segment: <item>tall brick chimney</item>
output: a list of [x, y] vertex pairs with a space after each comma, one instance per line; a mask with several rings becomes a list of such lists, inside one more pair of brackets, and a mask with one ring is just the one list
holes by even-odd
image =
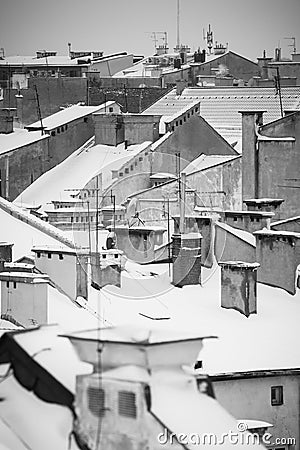
[[258, 263], [249, 263], [237, 261], [230, 261], [226, 262], [219, 262], [221, 269], [221, 307], [229, 309], [235, 309], [247, 317], [251, 314], [257, 313], [257, 287], [256, 289]]
[[17, 105], [16, 112], [16, 120], [18, 124], [19, 128], [24, 128], [23, 117], [23, 95], [19, 93], [15, 95], [16, 101], [16, 107]]
[[189, 233], [185, 234], [177, 234], [172, 236], [172, 253], [173, 269], [172, 284], [178, 287], [189, 285], [201, 284], [201, 245], [202, 235], [199, 233]]
[[0, 272], [1, 294], [1, 318], [22, 326], [28, 327], [40, 324], [48, 324], [48, 285], [49, 277], [46, 275], [24, 272]]
[[258, 164], [257, 141], [257, 128], [262, 125], [263, 113], [265, 111], [239, 111], [242, 115], [242, 195], [243, 199], [248, 198], [257, 198], [258, 194]]

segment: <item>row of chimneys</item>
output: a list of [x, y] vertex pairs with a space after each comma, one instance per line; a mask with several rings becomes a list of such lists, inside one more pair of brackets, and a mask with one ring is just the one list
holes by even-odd
[[[249, 211], [236, 212], [230, 211], [224, 213], [223, 217], [229, 225], [252, 232], [256, 238], [256, 262], [234, 261], [218, 261], [221, 268], [221, 306], [225, 308], [232, 308], [238, 310], [247, 316], [257, 312], [257, 296], [256, 285], [257, 281], [275, 287], [281, 288], [293, 295], [296, 293], [297, 267], [300, 262], [300, 234], [287, 231], [278, 231], [270, 230], [270, 220], [274, 215], [274, 211], [282, 204], [282, 199], [254, 199], [246, 201]], [[212, 267], [211, 243], [212, 229], [214, 225], [212, 220], [207, 216], [191, 218], [197, 223], [197, 228], [201, 233], [190, 232], [186, 234], [178, 234], [178, 223], [175, 222], [175, 233], [172, 237], [173, 284], [178, 287], [196, 284], [201, 284], [201, 271], [203, 266]], [[266, 207], [267, 211], [260, 211], [261, 207]], [[238, 247], [236, 253], [240, 253]]]
[[35, 256], [34, 264], [12, 263], [12, 244], [6, 243], [0, 243], [0, 272], [1, 294], [1, 317], [21, 326], [29, 326], [48, 323], [48, 287], [50, 283], [71, 300], [81, 305], [80, 297], [88, 301], [88, 264], [91, 268], [91, 283], [94, 288], [99, 289], [109, 284], [121, 287], [121, 257], [123, 252], [119, 250], [103, 250], [98, 254], [81, 252], [77, 253], [72, 250], [42, 247], [33, 249]]

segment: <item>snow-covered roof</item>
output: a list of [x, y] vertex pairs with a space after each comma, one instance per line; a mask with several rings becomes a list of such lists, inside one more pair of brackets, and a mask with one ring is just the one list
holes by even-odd
[[130, 146], [125, 150], [124, 143], [115, 147], [104, 145], [96, 145], [84, 148], [84, 146], [74, 152], [60, 164], [42, 175], [20, 194], [14, 202], [19, 204], [26, 203], [40, 205], [44, 205], [55, 200], [69, 200], [71, 197], [71, 189], [75, 192], [85, 187], [89, 181], [93, 179], [96, 175], [101, 174], [102, 178], [102, 189], [104, 190], [112, 183], [112, 170], [118, 170], [129, 160], [135, 155], [144, 150], [151, 142]]
[[0, 212], [1, 234], [1, 239], [14, 243], [13, 250], [13, 259], [15, 260], [25, 255], [30, 255], [32, 247], [35, 245], [52, 245], [59, 246], [63, 249], [65, 249], [73, 246], [73, 243], [62, 231], [24, 211], [12, 204], [1, 198], [0, 199]]
[[[237, 140], [240, 149], [242, 122], [242, 117], [239, 111], [266, 111], [264, 114], [264, 123], [269, 123], [281, 117], [280, 103], [275, 88], [269, 87], [214, 87], [210, 88], [193, 87], [184, 89], [181, 95], [177, 95], [175, 88], [144, 111], [142, 114], [158, 114], [162, 115], [161, 122], [164, 123], [165, 119], [176, 113], [197, 100], [200, 102], [200, 114], [230, 145]], [[300, 86], [293, 87], [281, 87], [283, 110], [300, 110], [300, 104], [299, 100], [300, 92]]]
[[202, 154], [194, 160], [185, 167], [184, 171], [187, 175], [196, 172], [208, 169], [217, 165], [226, 163], [240, 157], [240, 155], [210, 155]]
[[[183, 69], [187, 69], [191, 66], [188, 64], [183, 64], [180, 69], [174, 68], [174, 66], [170, 64], [169, 66], [158, 65], [154, 64], [152, 65], [147, 63], [149, 58], [146, 58], [141, 61], [126, 69], [120, 71], [113, 75], [113, 78], [128, 78], [137, 77], [141, 78], [144, 77], [146, 78], [151, 76], [153, 78], [160, 78], [160, 76], [165, 74], [177, 72], [180, 73]], [[158, 73], [155, 75], [151, 72], [151, 68], [154, 70], [158, 70]], [[167, 55], [160, 55], [163, 56], [169, 56]]]
[[43, 134], [42, 136], [41, 131], [36, 131], [30, 132], [26, 130], [22, 129], [18, 129], [8, 134], [0, 134], [0, 155], [11, 151], [24, 146], [32, 144], [41, 140], [49, 138], [49, 135]]
[[72, 59], [68, 56], [50, 56], [38, 58], [35, 56], [22, 56], [16, 55], [18, 56], [7, 56], [3, 59], [0, 59], [0, 66], [10, 65], [11, 66], [45, 66], [43, 65], [50, 66], [74, 66], [79, 67], [83, 64], [78, 65], [78, 60], [83, 58], [76, 58]]
[[[111, 101], [112, 102], [107, 102], [106, 106], [103, 104], [96, 106], [91, 106], [73, 105], [65, 108], [47, 117], [42, 119], [43, 127], [44, 129], [49, 130], [56, 128], [78, 119], [82, 118], [91, 114], [96, 113], [104, 109], [113, 103], [116, 103]], [[40, 128], [41, 126], [41, 121], [37, 121], [25, 127], [29, 129]]]
[[221, 222], [216, 222], [216, 226], [237, 237], [246, 242], [254, 247], [256, 246], [256, 240], [252, 233], [247, 232], [247, 231], [232, 227], [229, 225], [225, 223]]

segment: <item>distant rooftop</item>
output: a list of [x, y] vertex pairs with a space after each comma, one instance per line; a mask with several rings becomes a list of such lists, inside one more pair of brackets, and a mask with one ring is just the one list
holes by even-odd
[[[96, 106], [91, 106], [73, 105], [62, 110], [52, 115], [42, 119], [43, 127], [46, 130], [51, 130], [58, 127], [77, 119], [84, 117], [91, 114], [96, 113], [104, 109], [114, 103], [114, 101], [110, 101], [103, 104]], [[41, 128], [41, 121], [37, 121], [25, 127], [28, 129]]]
[[[193, 87], [184, 89], [181, 95], [176, 95], [176, 88], [171, 91], [143, 112], [142, 114], [158, 114], [162, 115], [161, 122], [165, 122], [171, 116], [176, 114], [197, 100], [200, 102], [200, 115], [230, 144], [240, 141], [241, 137], [242, 118], [239, 111], [248, 110], [266, 111], [264, 115], [264, 123], [268, 123], [281, 118], [280, 104], [279, 97], [276, 93], [276, 89], [269, 87], [222, 87], [214, 88]], [[300, 86], [295, 87], [282, 87], [281, 91], [282, 95], [283, 110], [295, 111], [300, 109]]]

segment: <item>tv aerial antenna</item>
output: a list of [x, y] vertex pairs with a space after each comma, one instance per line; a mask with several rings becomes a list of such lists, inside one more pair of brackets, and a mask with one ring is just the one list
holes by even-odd
[[290, 44], [288, 44], [288, 47], [292, 47], [293, 49], [293, 53], [296, 53], [296, 38], [294, 37], [284, 37], [285, 40], [288, 40], [293, 42]]
[[203, 40], [207, 42], [206, 43], [208, 50], [209, 55], [213, 54], [212, 53], [213, 43], [213, 31], [211, 30], [211, 26], [209, 23], [208, 30], [205, 34], [205, 30], [203, 28]]

